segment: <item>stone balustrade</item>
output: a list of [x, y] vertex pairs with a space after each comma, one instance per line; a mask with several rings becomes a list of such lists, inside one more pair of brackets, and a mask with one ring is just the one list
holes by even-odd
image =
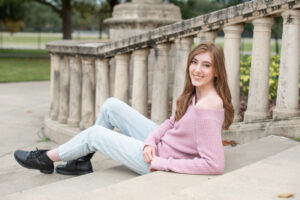
[[[169, 117], [169, 103], [170, 99], [168, 90], [169, 78], [169, 53], [170, 45], [174, 43], [176, 48], [176, 59], [174, 69], [174, 80], [172, 90], [172, 114], [174, 114], [176, 99], [181, 93], [183, 88], [188, 54], [195, 39], [214, 41], [219, 31], [224, 31], [224, 48], [229, 85], [232, 95], [232, 100], [235, 110], [235, 122], [230, 130], [223, 137], [237, 138], [238, 142], [242, 143], [248, 139], [254, 139], [270, 132], [284, 135], [286, 130], [294, 130], [300, 134], [299, 119], [299, 68], [300, 44], [300, 1], [294, 0], [263, 1], [259, 0], [249, 2], [156, 29], [133, 37], [114, 42], [88, 41], [59, 41], [46, 44], [51, 54], [51, 103], [49, 115], [45, 121], [45, 132], [47, 136], [59, 135], [53, 139], [62, 142], [69, 138], [60, 134], [71, 135], [72, 130], [75, 134], [81, 129], [87, 128], [93, 124], [105, 99], [111, 96], [118, 98], [129, 104], [141, 113], [159, 124]], [[284, 19], [280, 68], [276, 107], [270, 117], [268, 101], [271, 27], [273, 23], [273, 17], [281, 15]], [[244, 23], [252, 23], [254, 27], [252, 56], [250, 82], [247, 108], [243, 122], [239, 112], [240, 104], [240, 50], [241, 36]], [[151, 49], [155, 50], [155, 61], [152, 74], [152, 97], [148, 96], [149, 85], [148, 80], [148, 57]], [[113, 57], [115, 61], [115, 76], [113, 95], [110, 91], [110, 61]], [[130, 59], [133, 63], [132, 99], [129, 98]], [[287, 121], [281, 130], [277, 129], [278, 119]], [[253, 136], [258, 132], [260, 136]]]

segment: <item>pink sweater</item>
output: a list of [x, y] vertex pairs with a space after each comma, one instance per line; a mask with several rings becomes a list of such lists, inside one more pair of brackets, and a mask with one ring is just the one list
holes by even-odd
[[197, 108], [195, 104], [195, 97], [193, 97], [192, 101], [183, 117], [179, 121], [175, 122], [173, 117], [166, 121], [153, 132], [148, 137], [144, 142], [144, 146], [149, 145], [156, 148], [156, 156], [151, 163], [151, 167], [156, 170], [169, 171], [190, 174], [222, 174], [224, 171], [224, 154], [221, 136], [224, 117], [224, 110], [213, 110]]

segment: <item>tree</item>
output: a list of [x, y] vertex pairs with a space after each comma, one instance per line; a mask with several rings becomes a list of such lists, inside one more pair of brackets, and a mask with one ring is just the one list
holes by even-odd
[[[100, 0], [101, 1], [92, 0], [88, 1], [78, 0], [32, 0], [47, 6], [51, 7], [54, 12], [55, 12], [61, 17], [62, 21], [63, 35], [63, 39], [71, 39], [72, 37], [72, 19], [71, 17], [73, 8], [83, 15], [87, 13], [95, 11], [95, 6], [97, 2], [101, 4], [103, 2]], [[107, 0], [111, 7], [115, 6], [120, 1], [116, 0]]]

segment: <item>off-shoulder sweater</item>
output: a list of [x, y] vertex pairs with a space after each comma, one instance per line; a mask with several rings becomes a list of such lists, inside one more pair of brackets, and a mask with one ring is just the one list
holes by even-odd
[[175, 122], [173, 117], [167, 120], [153, 132], [148, 137], [144, 142], [144, 147], [148, 145], [155, 147], [156, 151], [156, 156], [151, 163], [151, 167], [156, 170], [167, 171], [189, 174], [222, 174], [224, 171], [224, 154], [221, 136], [224, 117], [224, 109], [217, 110], [207, 109], [201, 109], [195, 106], [195, 95], [186, 112], [181, 119]]

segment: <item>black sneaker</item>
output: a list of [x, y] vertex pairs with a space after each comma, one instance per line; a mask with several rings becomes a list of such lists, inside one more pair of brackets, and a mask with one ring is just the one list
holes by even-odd
[[17, 162], [22, 166], [29, 169], [36, 169], [40, 170], [40, 172], [44, 173], [49, 174], [53, 173], [54, 169], [54, 165], [52, 160], [46, 155], [46, 152], [49, 150], [40, 150], [36, 149], [38, 150], [27, 152], [29, 151], [25, 151], [19, 150], [15, 151], [14, 156]]
[[58, 165], [56, 168], [56, 172], [60, 174], [67, 175], [82, 175], [90, 173], [94, 172], [93, 171], [92, 165], [90, 160], [92, 157], [94, 153], [91, 153], [83, 157], [79, 158], [75, 160], [68, 161], [65, 165]]

